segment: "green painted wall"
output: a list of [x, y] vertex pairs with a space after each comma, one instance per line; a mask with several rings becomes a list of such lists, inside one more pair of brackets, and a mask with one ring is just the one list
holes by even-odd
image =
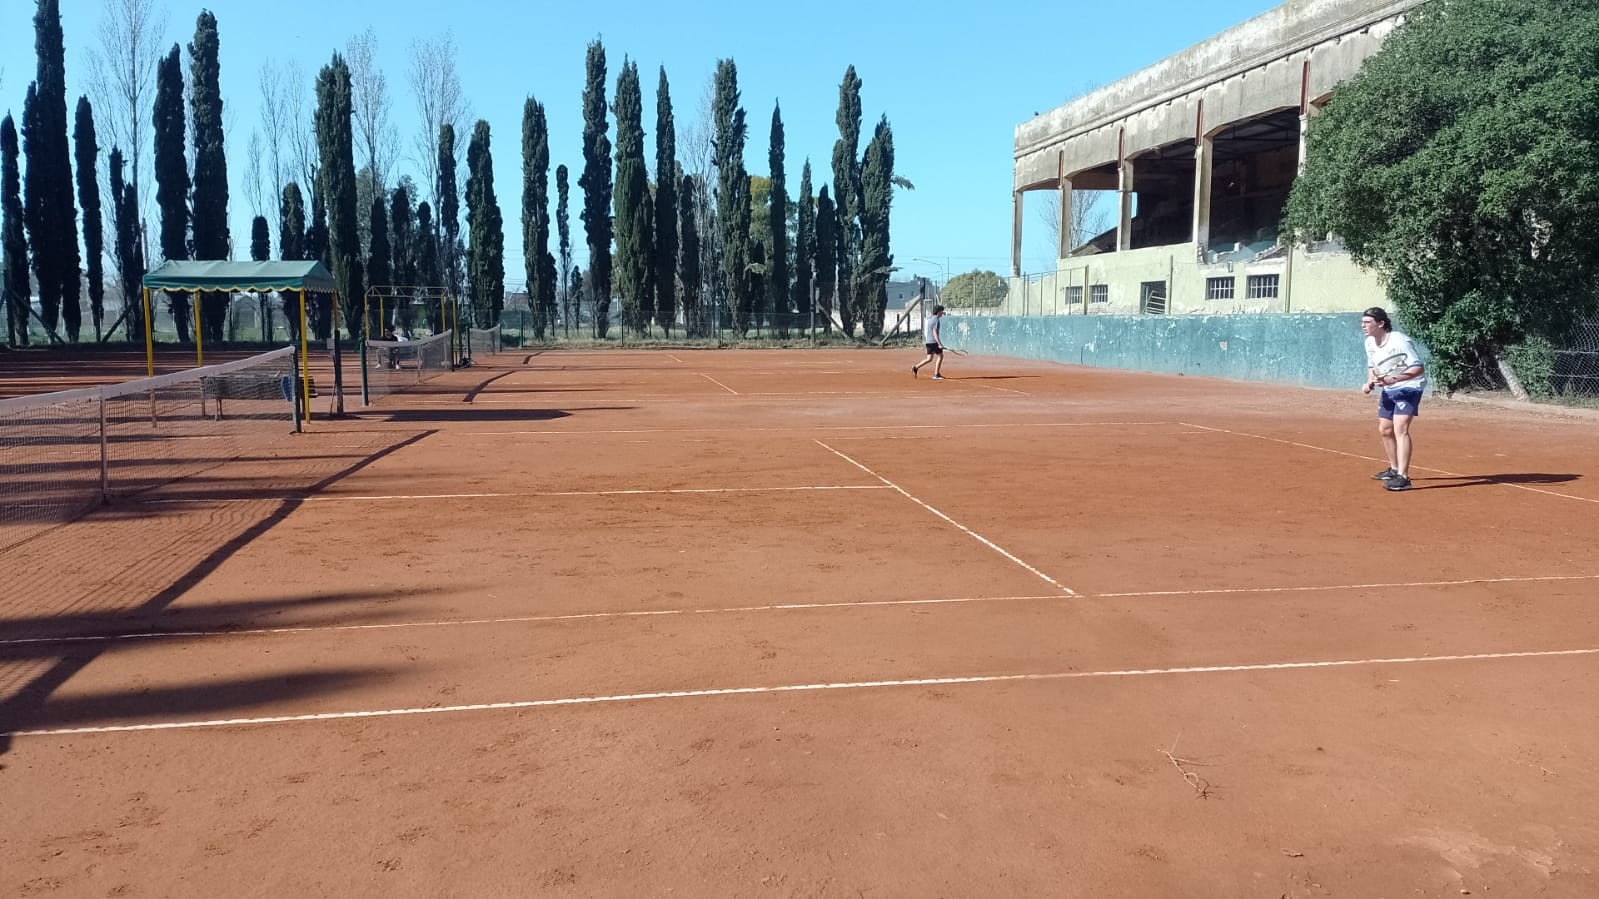
[[1179, 315], [1105, 315], [1005, 317], [950, 315], [944, 323], [945, 344], [973, 352], [1101, 367], [1328, 388], [1358, 388], [1366, 371], [1359, 312], [1317, 314]]

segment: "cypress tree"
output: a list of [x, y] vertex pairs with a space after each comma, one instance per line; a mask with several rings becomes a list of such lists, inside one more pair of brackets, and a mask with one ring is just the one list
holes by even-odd
[[[304, 202], [301, 190], [297, 183], [292, 181], [284, 186], [280, 208], [279, 245], [279, 258], [286, 260], [301, 260], [307, 258], [306, 249], [307, 239]], [[280, 299], [291, 341], [297, 345], [299, 341], [300, 318], [298, 305], [299, 297], [292, 293], [282, 293]]]
[[[302, 252], [305, 260], [319, 261], [331, 271], [327, 210], [320, 187], [313, 187], [311, 191], [312, 198], [310, 223], [307, 228]], [[306, 297], [308, 322], [316, 339], [325, 340], [331, 336], [331, 296], [319, 293], [311, 293]], [[322, 181], [319, 170], [316, 177], [317, 182]]]
[[[36, 81], [30, 89], [33, 111], [31, 122], [25, 106], [23, 139], [28, 161], [27, 178], [30, 234], [42, 314], [48, 330], [53, 333], [64, 305], [69, 340], [77, 342], [82, 288], [66, 103], [64, 47], [58, 0], [38, 0], [34, 19], [37, 61]], [[39, 207], [34, 211], [36, 189]], [[39, 231], [32, 231], [36, 219]]]
[[[228, 223], [228, 188], [224, 141], [223, 102], [220, 90], [219, 40], [216, 17], [204, 9], [197, 18], [194, 40], [190, 45], [192, 135], [194, 155], [193, 190], [193, 255], [196, 260], [224, 260], [230, 257], [231, 240]], [[203, 296], [202, 320], [208, 339], [222, 340], [230, 295], [225, 292], [206, 292]]]
[[557, 203], [556, 222], [558, 233], [558, 265], [560, 276], [560, 292], [561, 300], [564, 305], [562, 318], [569, 335], [571, 324], [575, 321], [577, 308], [571, 301], [569, 278], [572, 267], [572, 247], [568, 207], [569, 201], [568, 168], [563, 164], [556, 168], [556, 178], [558, 198]]
[[587, 288], [594, 301], [594, 334], [602, 339], [608, 334], [612, 268], [611, 246], [613, 234], [611, 218], [612, 183], [611, 146], [607, 133], [606, 106], [606, 63], [603, 45], [597, 40], [589, 44], [586, 57], [586, 78], [583, 96], [584, 130], [584, 170], [578, 183], [584, 192], [584, 208], [582, 214], [589, 253], [590, 278]]
[[[83, 214], [83, 232], [86, 261], [86, 273], [91, 315], [97, 342], [103, 337], [104, 299], [104, 274], [103, 267], [104, 245], [103, 219], [97, 169], [98, 146], [91, 104], [84, 95], [77, 103], [74, 137], [78, 194]], [[76, 331], [69, 317], [68, 330]]]
[[[183, 105], [183, 80], [180, 63], [180, 48], [175, 44], [157, 66], [157, 85], [153, 116], [154, 170], [157, 186], [157, 201], [161, 217], [160, 243], [163, 258], [168, 261], [189, 260], [189, 200], [190, 180], [185, 153], [186, 129]], [[168, 292], [168, 305], [181, 344], [189, 341], [190, 298], [185, 291]]]
[[654, 259], [652, 239], [653, 215], [644, 218], [640, 211], [649, 200], [648, 172], [645, 166], [641, 87], [636, 63], [625, 59], [617, 83], [614, 111], [616, 115], [616, 179], [615, 198], [617, 291], [622, 298], [624, 327], [641, 336], [647, 334], [648, 322], [654, 311], [653, 278]]
[[439, 260], [445, 284], [453, 295], [459, 296], [462, 286], [460, 239], [459, 197], [456, 152], [456, 133], [452, 124], [446, 123], [440, 126], [437, 161], [438, 181], [435, 189], [439, 204], [436, 210], [439, 247]]
[[881, 337], [887, 300], [886, 286], [893, 262], [889, 244], [890, 210], [892, 201], [894, 154], [892, 131], [885, 115], [880, 120], [866, 151], [862, 169], [863, 200], [861, 214], [862, 248], [861, 267], [856, 276], [862, 285], [862, 316], [865, 333], [870, 340]]
[[678, 182], [675, 140], [675, 124], [667, 76], [663, 65], [659, 72], [657, 100], [655, 220], [654, 224], [655, 262], [654, 282], [656, 295], [655, 319], [669, 337], [676, 316], [676, 283], [679, 241], [677, 188]]
[[543, 341], [551, 319], [555, 297], [554, 266], [546, 264], [549, 240], [548, 177], [549, 160], [548, 129], [543, 105], [530, 96], [525, 102], [523, 124], [523, 172], [522, 215], [524, 262], [527, 275], [527, 290], [535, 338]]
[[817, 288], [817, 303], [820, 311], [825, 317], [824, 330], [831, 334], [836, 301], [837, 252], [838, 248], [837, 231], [838, 215], [826, 184], [820, 190], [817, 197], [815, 227], [815, 277]]
[[749, 280], [751, 203], [749, 177], [744, 165], [743, 154], [747, 133], [744, 109], [739, 104], [736, 63], [730, 59], [718, 60], [714, 81], [713, 116], [716, 137], [714, 159], [719, 178], [717, 199], [722, 247], [722, 277], [727, 295], [732, 327], [741, 337], [747, 334], [752, 324], [753, 306]]
[[392, 275], [392, 249], [389, 237], [388, 214], [388, 205], [381, 193], [372, 199], [369, 211], [370, 251], [366, 267], [367, 282], [373, 286], [388, 286], [396, 283]]
[[110, 155], [109, 163], [116, 245], [115, 250], [120, 277], [120, 286], [126, 315], [124, 319], [127, 339], [142, 342], [144, 335], [142, 284], [145, 267], [139, 220], [139, 204], [136, 185], [124, 180], [125, 161], [120, 148], [114, 147]]
[[839, 88], [839, 102], [835, 119], [841, 136], [834, 144], [832, 162], [834, 195], [837, 221], [835, 227], [838, 308], [845, 333], [853, 337], [859, 309], [855, 286], [860, 244], [859, 218], [860, 212], [860, 167], [857, 159], [861, 119], [861, 82], [852, 64], [847, 69]]
[[809, 328], [812, 305], [812, 270], [816, 239], [816, 215], [814, 199], [812, 193], [812, 176], [810, 163], [808, 159], [803, 165], [798, 204], [796, 242], [794, 250], [794, 280], [791, 306], [799, 317], [798, 327]]
[[[416, 242], [417, 271], [416, 278], [418, 284], [433, 287], [443, 286], [444, 277], [439, 257], [439, 246], [431, 204], [424, 201], [418, 204]], [[429, 301], [427, 312], [432, 333], [440, 333], [444, 330], [442, 305], [436, 301]]]
[[3, 254], [4, 281], [0, 283], [0, 298], [3, 302], [7, 319], [8, 341], [12, 346], [29, 344], [28, 319], [31, 290], [29, 284], [27, 247], [20, 179], [18, 135], [12, 116], [7, 115], [0, 122], [0, 221], [0, 250]]
[[503, 303], [504, 287], [504, 249], [503, 220], [494, 187], [490, 127], [486, 120], [478, 120], [468, 147], [467, 220], [470, 240], [468, 252], [468, 279], [475, 324], [480, 327], [491, 327], [498, 322]]
[[[252, 219], [251, 242], [251, 257], [253, 261], [265, 261], [271, 258], [271, 240], [269, 224], [265, 216], [257, 215]], [[258, 310], [260, 329], [260, 340], [269, 341], [273, 330], [269, 304], [266, 292], [257, 292]]]
[[350, 71], [342, 56], [335, 52], [330, 63], [321, 70], [316, 86], [317, 104], [315, 121], [320, 157], [321, 194], [327, 206], [328, 253], [344, 314], [344, 322], [353, 340], [362, 337], [362, 312], [364, 304], [363, 272], [357, 219], [356, 174], [353, 156], [352, 113], [352, 92]]
[[690, 337], [707, 337], [709, 332], [702, 307], [700, 259], [701, 247], [695, 213], [695, 182], [693, 176], [683, 175], [679, 195], [679, 226], [681, 245], [682, 308], [686, 334]]
[[787, 224], [787, 202], [785, 160], [785, 134], [779, 105], [774, 105], [769, 142], [769, 162], [772, 182], [769, 203], [769, 217], [772, 243], [766, 273], [766, 284], [775, 325], [780, 338], [787, 338], [792, 319], [790, 304], [789, 246]]
[[407, 178], [402, 178], [400, 183], [391, 194], [390, 215], [391, 275], [396, 284], [411, 286], [417, 284], [417, 254], [415, 212], [412, 206], [412, 186]]

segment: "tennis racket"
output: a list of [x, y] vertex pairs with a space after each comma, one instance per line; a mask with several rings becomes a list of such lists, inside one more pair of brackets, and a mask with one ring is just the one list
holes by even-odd
[[968, 352], [963, 350], [947, 346], [943, 349], [960, 356], [969, 356]]

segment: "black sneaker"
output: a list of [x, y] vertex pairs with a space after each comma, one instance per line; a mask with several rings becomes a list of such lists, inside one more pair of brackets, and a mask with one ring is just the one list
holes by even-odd
[[913, 378], [919, 377], [919, 367], [915, 365], [912, 366]]
[[1404, 476], [1396, 474], [1384, 481], [1384, 488], [1390, 491], [1403, 491], [1411, 488], [1411, 480]]
[[1381, 481], [1387, 481], [1398, 476], [1398, 472], [1391, 467], [1372, 475], [1373, 479]]

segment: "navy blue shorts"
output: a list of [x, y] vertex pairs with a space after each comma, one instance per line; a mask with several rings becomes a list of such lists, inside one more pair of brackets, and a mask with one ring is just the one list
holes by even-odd
[[942, 355], [943, 351], [941, 346], [935, 343], [926, 343], [925, 345], [926, 351], [928, 355]]
[[1378, 412], [1379, 419], [1391, 420], [1395, 415], [1418, 416], [1423, 391], [1415, 388], [1400, 388], [1398, 389], [1383, 389], [1380, 394]]

